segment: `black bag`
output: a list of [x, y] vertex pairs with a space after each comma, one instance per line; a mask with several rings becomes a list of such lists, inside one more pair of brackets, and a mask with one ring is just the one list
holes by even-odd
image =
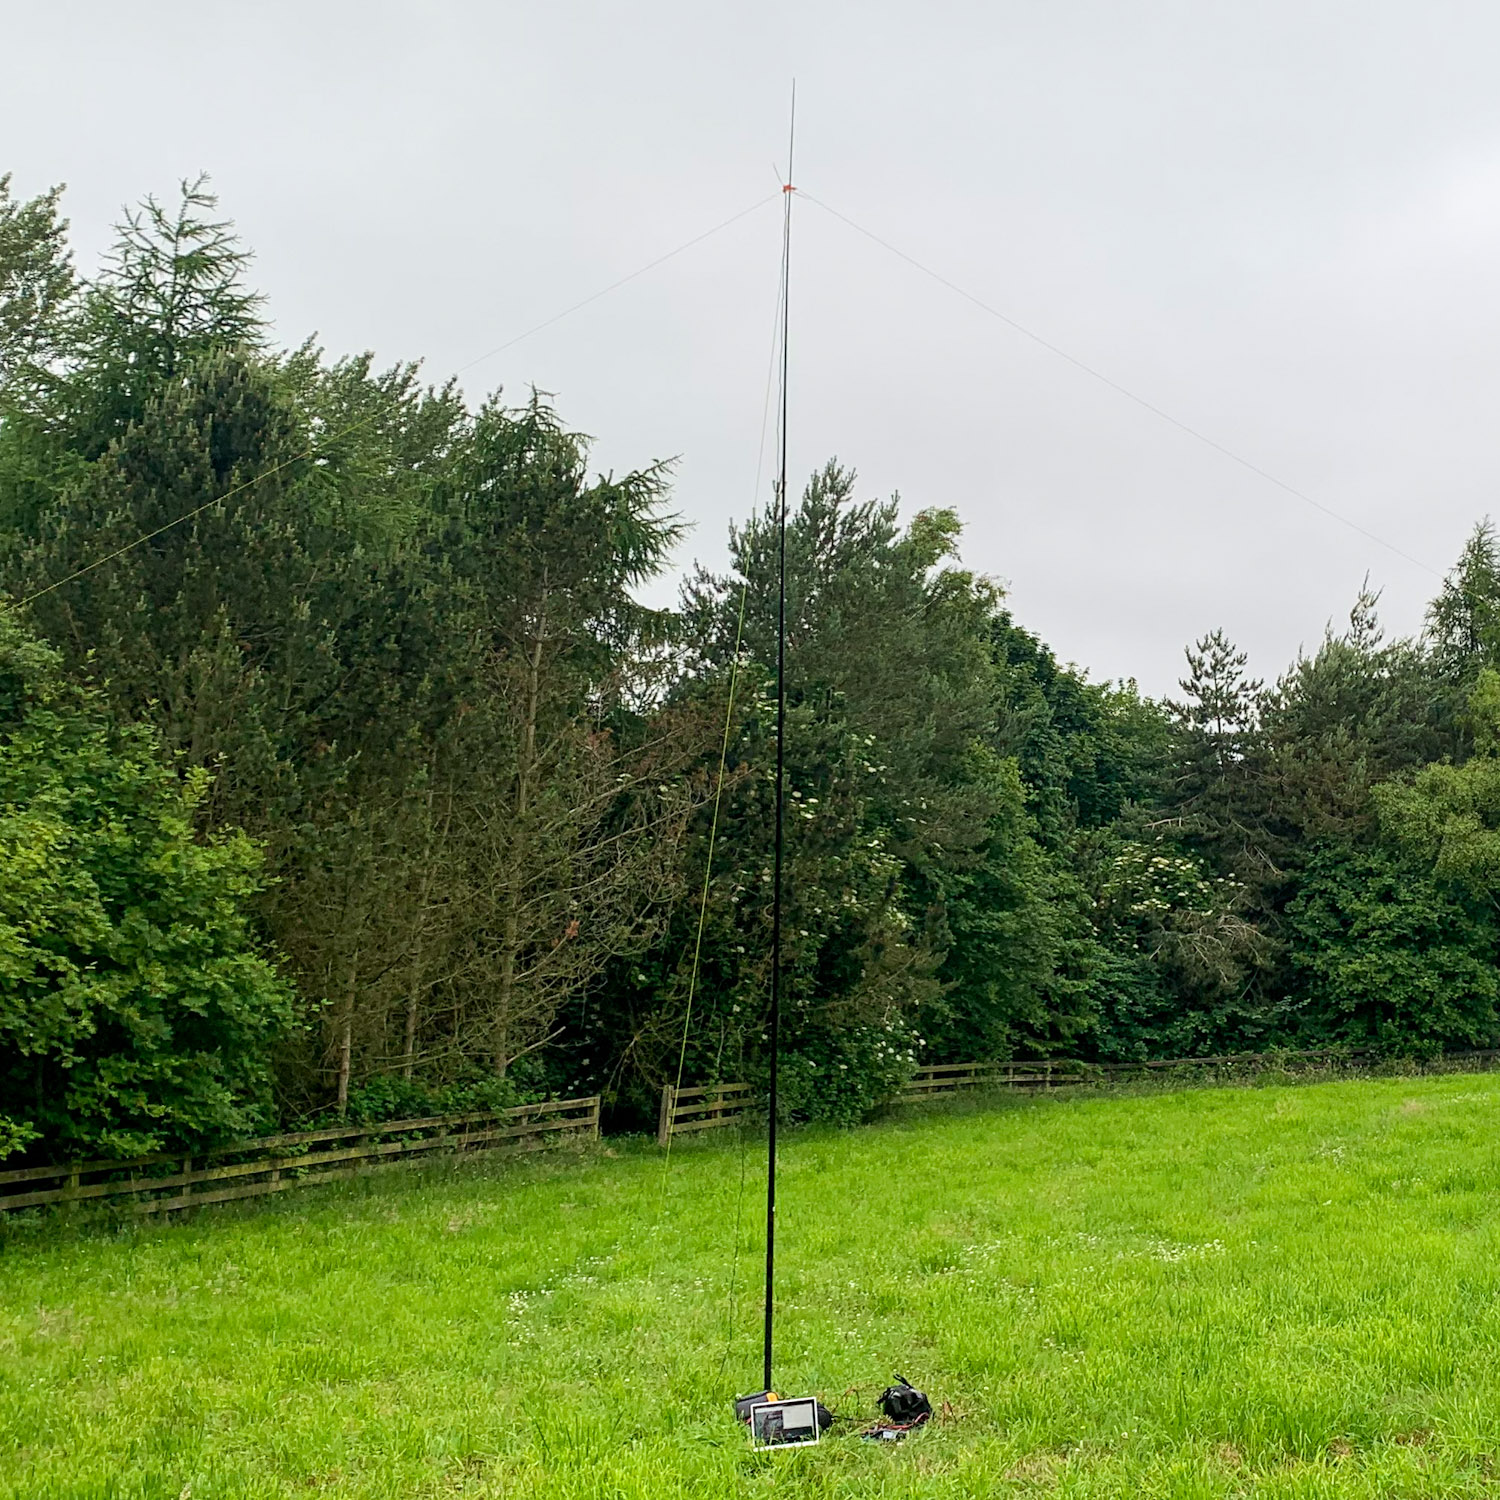
[[898, 1373], [895, 1377], [897, 1383], [884, 1391], [878, 1401], [879, 1408], [888, 1421], [898, 1426], [908, 1427], [925, 1422], [932, 1416], [931, 1404], [926, 1394], [914, 1388]]
[[750, 1423], [752, 1406], [776, 1399], [771, 1391], [762, 1391], [735, 1399], [734, 1404], [735, 1415], [738, 1420], [745, 1423]]

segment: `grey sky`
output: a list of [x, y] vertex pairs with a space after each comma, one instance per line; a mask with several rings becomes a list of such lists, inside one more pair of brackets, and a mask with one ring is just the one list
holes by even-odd
[[[317, 332], [331, 353], [373, 348], [384, 362], [420, 356], [435, 379], [760, 198], [775, 199], [790, 77], [799, 85], [798, 181], [809, 191], [1160, 406], [1441, 571], [1497, 493], [1500, 377], [1500, 8], [1484, 3], [1295, 3], [761, 4], [201, 3], [65, 3], [0, 5], [7, 60], [0, 100], [0, 162], [26, 194], [63, 179], [81, 262], [90, 267], [121, 204], [206, 167], [249, 243], [282, 338]], [[791, 451], [798, 474], [833, 453], [859, 469], [867, 491], [960, 510], [969, 563], [1006, 581], [1019, 618], [1096, 676], [1134, 675], [1151, 692], [1171, 689], [1186, 639], [1222, 624], [1269, 677], [1346, 610], [1368, 571], [1392, 631], [1414, 630], [1437, 580], [1174, 431], [804, 204], [796, 217]], [[687, 553], [720, 562], [726, 521], [752, 504], [774, 299], [779, 220], [774, 200], [734, 227], [464, 377], [470, 391], [550, 389], [567, 421], [594, 434], [602, 468], [679, 454], [676, 506], [697, 525]]]

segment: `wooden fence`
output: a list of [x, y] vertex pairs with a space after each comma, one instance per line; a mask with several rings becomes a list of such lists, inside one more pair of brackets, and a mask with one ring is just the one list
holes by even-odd
[[1262, 1072], [1274, 1068], [1304, 1068], [1326, 1066], [1341, 1062], [1357, 1064], [1360, 1058], [1348, 1051], [1329, 1051], [1270, 1054], [1246, 1054], [1119, 1063], [1091, 1063], [1068, 1059], [1033, 1062], [977, 1063], [938, 1065], [918, 1069], [890, 1102], [909, 1103], [973, 1088], [1039, 1090], [1096, 1083], [1126, 1081], [1132, 1077], [1148, 1077], [1168, 1073]]
[[913, 1102], [966, 1089], [1004, 1087], [1045, 1088], [1079, 1080], [1076, 1063], [976, 1063], [937, 1065], [919, 1068], [895, 1096], [893, 1102]]
[[[596, 1097], [522, 1105], [504, 1111], [430, 1117], [282, 1134], [194, 1155], [160, 1155], [129, 1161], [107, 1160], [0, 1170], [0, 1213], [33, 1207], [96, 1203], [139, 1214], [158, 1213], [258, 1196], [363, 1174], [383, 1166], [419, 1163], [437, 1154], [536, 1149], [577, 1137], [598, 1138], [601, 1100]], [[1178, 1073], [1227, 1074], [1240, 1077], [1259, 1072], [1366, 1066], [1380, 1058], [1366, 1050], [1326, 1049], [1098, 1064], [1070, 1060], [945, 1064], [919, 1068], [891, 1102], [911, 1103], [977, 1088], [1045, 1089]], [[739, 1124], [755, 1109], [756, 1099], [747, 1083], [723, 1083], [682, 1088], [663, 1087], [657, 1143], [665, 1147], [674, 1135]], [[1453, 1053], [1411, 1064], [1421, 1072], [1500, 1067], [1500, 1050]]]
[[[1070, 1059], [1030, 1062], [950, 1064], [919, 1068], [891, 1102], [908, 1103], [972, 1088], [1007, 1088], [1034, 1090], [1153, 1077], [1165, 1074], [1251, 1074], [1277, 1070], [1302, 1071], [1341, 1066], [1360, 1067], [1376, 1055], [1371, 1050], [1323, 1049], [1106, 1063], [1093, 1063]], [[1461, 1058], [1473, 1062], [1490, 1059], [1494, 1054], [1461, 1054]]]
[[1062, 1059], [1031, 1063], [985, 1063], [941, 1065], [918, 1069], [892, 1102], [912, 1102], [969, 1088], [1042, 1089], [1140, 1080], [1167, 1075], [1240, 1080], [1273, 1072], [1312, 1073], [1380, 1067], [1424, 1073], [1489, 1069], [1500, 1065], [1500, 1050], [1473, 1050], [1443, 1054], [1427, 1059], [1401, 1059], [1369, 1049], [1340, 1048], [1295, 1050], [1107, 1063]]
[[[1241, 1079], [1272, 1071], [1305, 1072], [1367, 1068], [1375, 1063], [1404, 1064], [1367, 1049], [1316, 1049], [1096, 1064], [1067, 1058], [1036, 1062], [984, 1062], [934, 1065], [918, 1068], [889, 1103], [915, 1103], [972, 1089], [1040, 1090], [1124, 1082], [1171, 1075]], [[747, 1084], [721, 1084], [677, 1090], [667, 1085], [663, 1090], [657, 1142], [664, 1147], [675, 1134], [737, 1124], [755, 1104]], [[1427, 1060], [1412, 1060], [1406, 1065], [1422, 1072], [1500, 1067], [1500, 1050], [1449, 1053]]]
[[741, 1082], [682, 1088], [668, 1084], [663, 1087], [658, 1125], [658, 1144], [665, 1148], [675, 1134], [725, 1127], [739, 1123], [755, 1103], [749, 1086]]
[[[1245, 1054], [1101, 1064], [1068, 1059], [1034, 1062], [982, 1062], [934, 1065], [918, 1068], [889, 1103], [913, 1103], [973, 1089], [1041, 1090], [1094, 1083], [1119, 1082], [1177, 1072], [1244, 1074], [1276, 1068], [1304, 1069], [1346, 1064], [1357, 1066], [1372, 1053], [1329, 1049], [1316, 1051]], [[720, 1084], [677, 1089], [668, 1084], [663, 1088], [658, 1125], [658, 1145], [665, 1147], [673, 1136], [689, 1132], [739, 1124], [755, 1102], [748, 1084]], [[1491, 1059], [1495, 1054], [1462, 1054], [1470, 1060]]]
[[0, 1212], [32, 1207], [98, 1203], [141, 1214], [165, 1212], [270, 1194], [361, 1174], [381, 1166], [429, 1161], [435, 1153], [466, 1153], [539, 1148], [577, 1137], [598, 1138], [601, 1100], [597, 1097], [529, 1104], [501, 1111], [392, 1121], [374, 1125], [344, 1126], [278, 1135], [194, 1155], [161, 1155], [129, 1161], [96, 1161], [0, 1170]]

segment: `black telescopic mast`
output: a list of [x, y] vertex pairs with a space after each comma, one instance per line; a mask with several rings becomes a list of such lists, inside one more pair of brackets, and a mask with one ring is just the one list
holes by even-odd
[[780, 1015], [782, 958], [781, 941], [784, 850], [786, 570], [788, 355], [789, 282], [795, 128], [795, 81], [792, 90], [787, 172], [783, 186], [784, 208], [782, 261], [781, 364], [779, 427], [779, 470], [776, 494], [778, 585], [776, 697], [777, 713], [769, 1045], [770, 1053], [764, 1328], [763, 1390], [772, 1390], [776, 1168]]

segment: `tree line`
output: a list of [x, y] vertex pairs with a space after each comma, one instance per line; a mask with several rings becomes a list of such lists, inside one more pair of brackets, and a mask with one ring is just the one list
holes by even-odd
[[[126, 216], [110, 257], [88, 278], [73, 265], [58, 191], [25, 200], [0, 184], [0, 1155], [128, 1155], [237, 1137], [327, 1115], [376, 1118], [600, 1090], [621, 1119], [641, 1118], [664, 1079], [762, 1078], [769, 968], [776, 602], [774, 511], [769, 504], [731, 528], [727, 571], [692, 571], [673, 610], [638, 602], [683, 541], [664, 462], [605, 477], [543, 396], [469, 404], [454, 385], [424, 385], [417, 368], [275, 346], [240, 243], [202, 180]], [[1414, 639], [1386, 640], [1373, 593], [1269, 686], [1217, 630], [1191, 646], [1177, 699], [1087, 679], [1014, 619], [997, 584], [962, 565], [957, 514], [862, 497], [853, 470], [828, 462], [789, 508], [784, 1097], [798, 1117], [857, 1120], [923, 1061], [1066, 1055], [1110, 1060], [1336, 1044], [1412, 1053], [1494, 1043], [1500, 1028], [1500, 545], [1487, 521], [1476, 528]]]

